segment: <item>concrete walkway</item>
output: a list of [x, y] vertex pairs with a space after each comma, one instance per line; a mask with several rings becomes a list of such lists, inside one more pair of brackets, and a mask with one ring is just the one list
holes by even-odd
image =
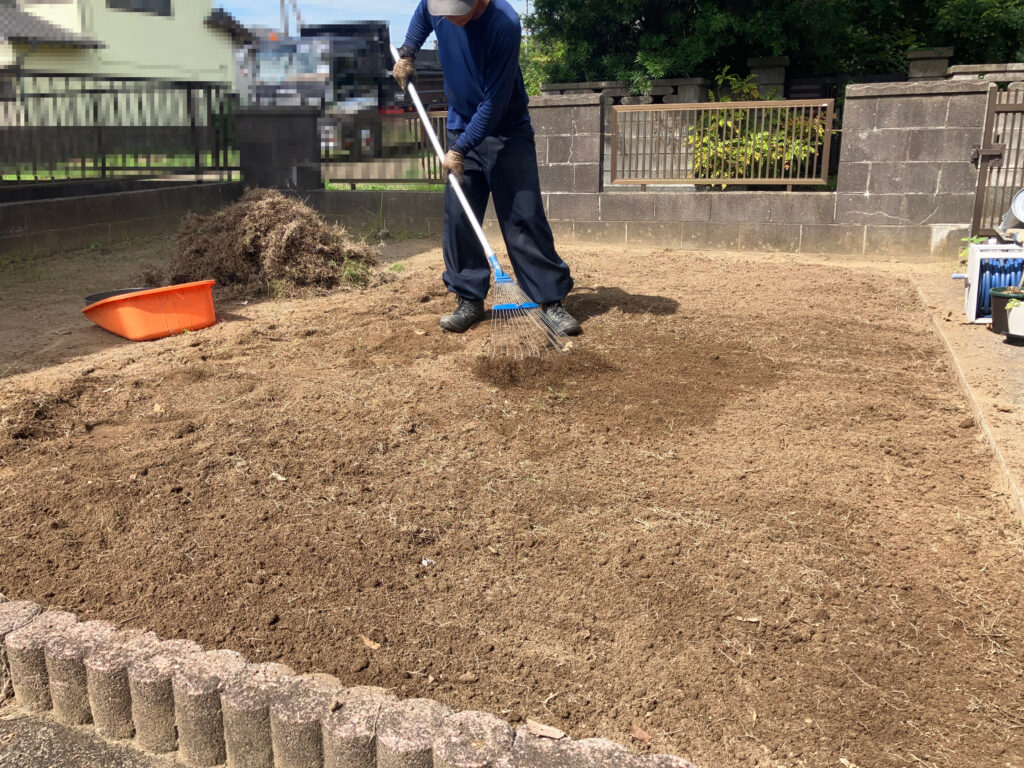
[[1024, 487], [1024, 344], [992, 332], [984, 324], [967, 324], [963, 306], [964, 289], [962, 281], [949, 279], [951, 270], [936, 270], [912, 275], [931, 315], [937, 332], [952, 354], [961, 386], [969, 394], [975, 419], [982, 432], [982, 436], [992, 447], [1003, 474], [1001, 481], [1009, 505], [1024, 524], [1024, 502], [1021, 497]]
[[50, 719], [25, 715], [11, 706], [0, 707], [0, 768], [168, 768], [177, 764], [172, 760], [147, 755], [128, 746], [108, 743], [97, 737], [89, 727], [71, 728], [57, 724]]

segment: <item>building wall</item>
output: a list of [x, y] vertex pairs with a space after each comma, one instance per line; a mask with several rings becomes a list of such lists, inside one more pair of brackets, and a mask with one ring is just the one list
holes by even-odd
[[235, 81], [234, 44], [229, 34], [204, 24], [212, 9], [211, 0], [172, 0], [172, 16], [166, 17], [145, 13], [109, 9], [105, 0], [74, 0], [68, 3], [25, 3], [24, 10], [104, 43], [106, 48], [82, 50], [55, 48], [22, 51], [25, 55], [24, 70], [95, 75], [107, 77], [140, 77], [231, 84]]

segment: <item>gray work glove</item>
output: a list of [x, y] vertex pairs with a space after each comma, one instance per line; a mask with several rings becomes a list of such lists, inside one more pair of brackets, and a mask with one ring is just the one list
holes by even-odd
[[442, 176], [445, 177], [450, 173], [461, 181], [464, 174], [465, 166], [464, 155], [454, 150], [448, 150], [444, 158], [442, 169]]
[[400, 86], [404, 91], [407, 87], [408, 83], [416, 83], [416, 78], [415, 59], [408, 57], [401, 57], [393, 67], [392, 74]]

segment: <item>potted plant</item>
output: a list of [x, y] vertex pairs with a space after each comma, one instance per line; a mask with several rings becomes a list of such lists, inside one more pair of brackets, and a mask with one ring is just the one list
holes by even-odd
[[[1009, 326], [1009, 302], [1015, 302], [1014, 308], [1018, 308], [1024, 296], [1024, 287], [1020, 285], [994, 289], [990, 291], [991, 310], [991, 331], [1003, 334], [1011, 333]], [[1017, 309], [1016, 315], [1020, 318], [1024, 315], [1024, 310]], [[1019, 318], [1018, 323], [1023, 322]]]
[[1024, 305], [1021, 300], [1024, 296], [1023, 290], [1021, 297], [1011, 299], [1006, 303], [1007, 323], [1007, 335], [1011, 337], [1024, 339]]

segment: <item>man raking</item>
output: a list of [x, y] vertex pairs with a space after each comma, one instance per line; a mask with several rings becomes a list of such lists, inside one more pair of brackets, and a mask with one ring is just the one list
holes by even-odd
[[[414, 14], [393, 75], [402, 87], [415, 78], [415, 55], [432, 31], [436, 34], [448, 101], [447, 146], [442, 171], [456, 175], [478, 220], [484, 217], [489, 196], [493, 195], [495, 211], [519, 285], [532, 300], [540, 304], [549, 324], [568, 336], [581, 333], [580, 325], [561, 304], [574, 285], [569, 268], [557, 253], [541, 199], [533, 129], [527, 108], [528, 101], [518, 61], [522, 31], [519, 16], [506, 0], [421, 0]], [[442, 279], [457, 298], [456, 311], [441, 318], [442, 329], [462, 333], [484, 317], [484, 300], [490, 285], [491, 274], [487, 259], [452, 190], [446, 187], [443, 252], [446, 269]]]

